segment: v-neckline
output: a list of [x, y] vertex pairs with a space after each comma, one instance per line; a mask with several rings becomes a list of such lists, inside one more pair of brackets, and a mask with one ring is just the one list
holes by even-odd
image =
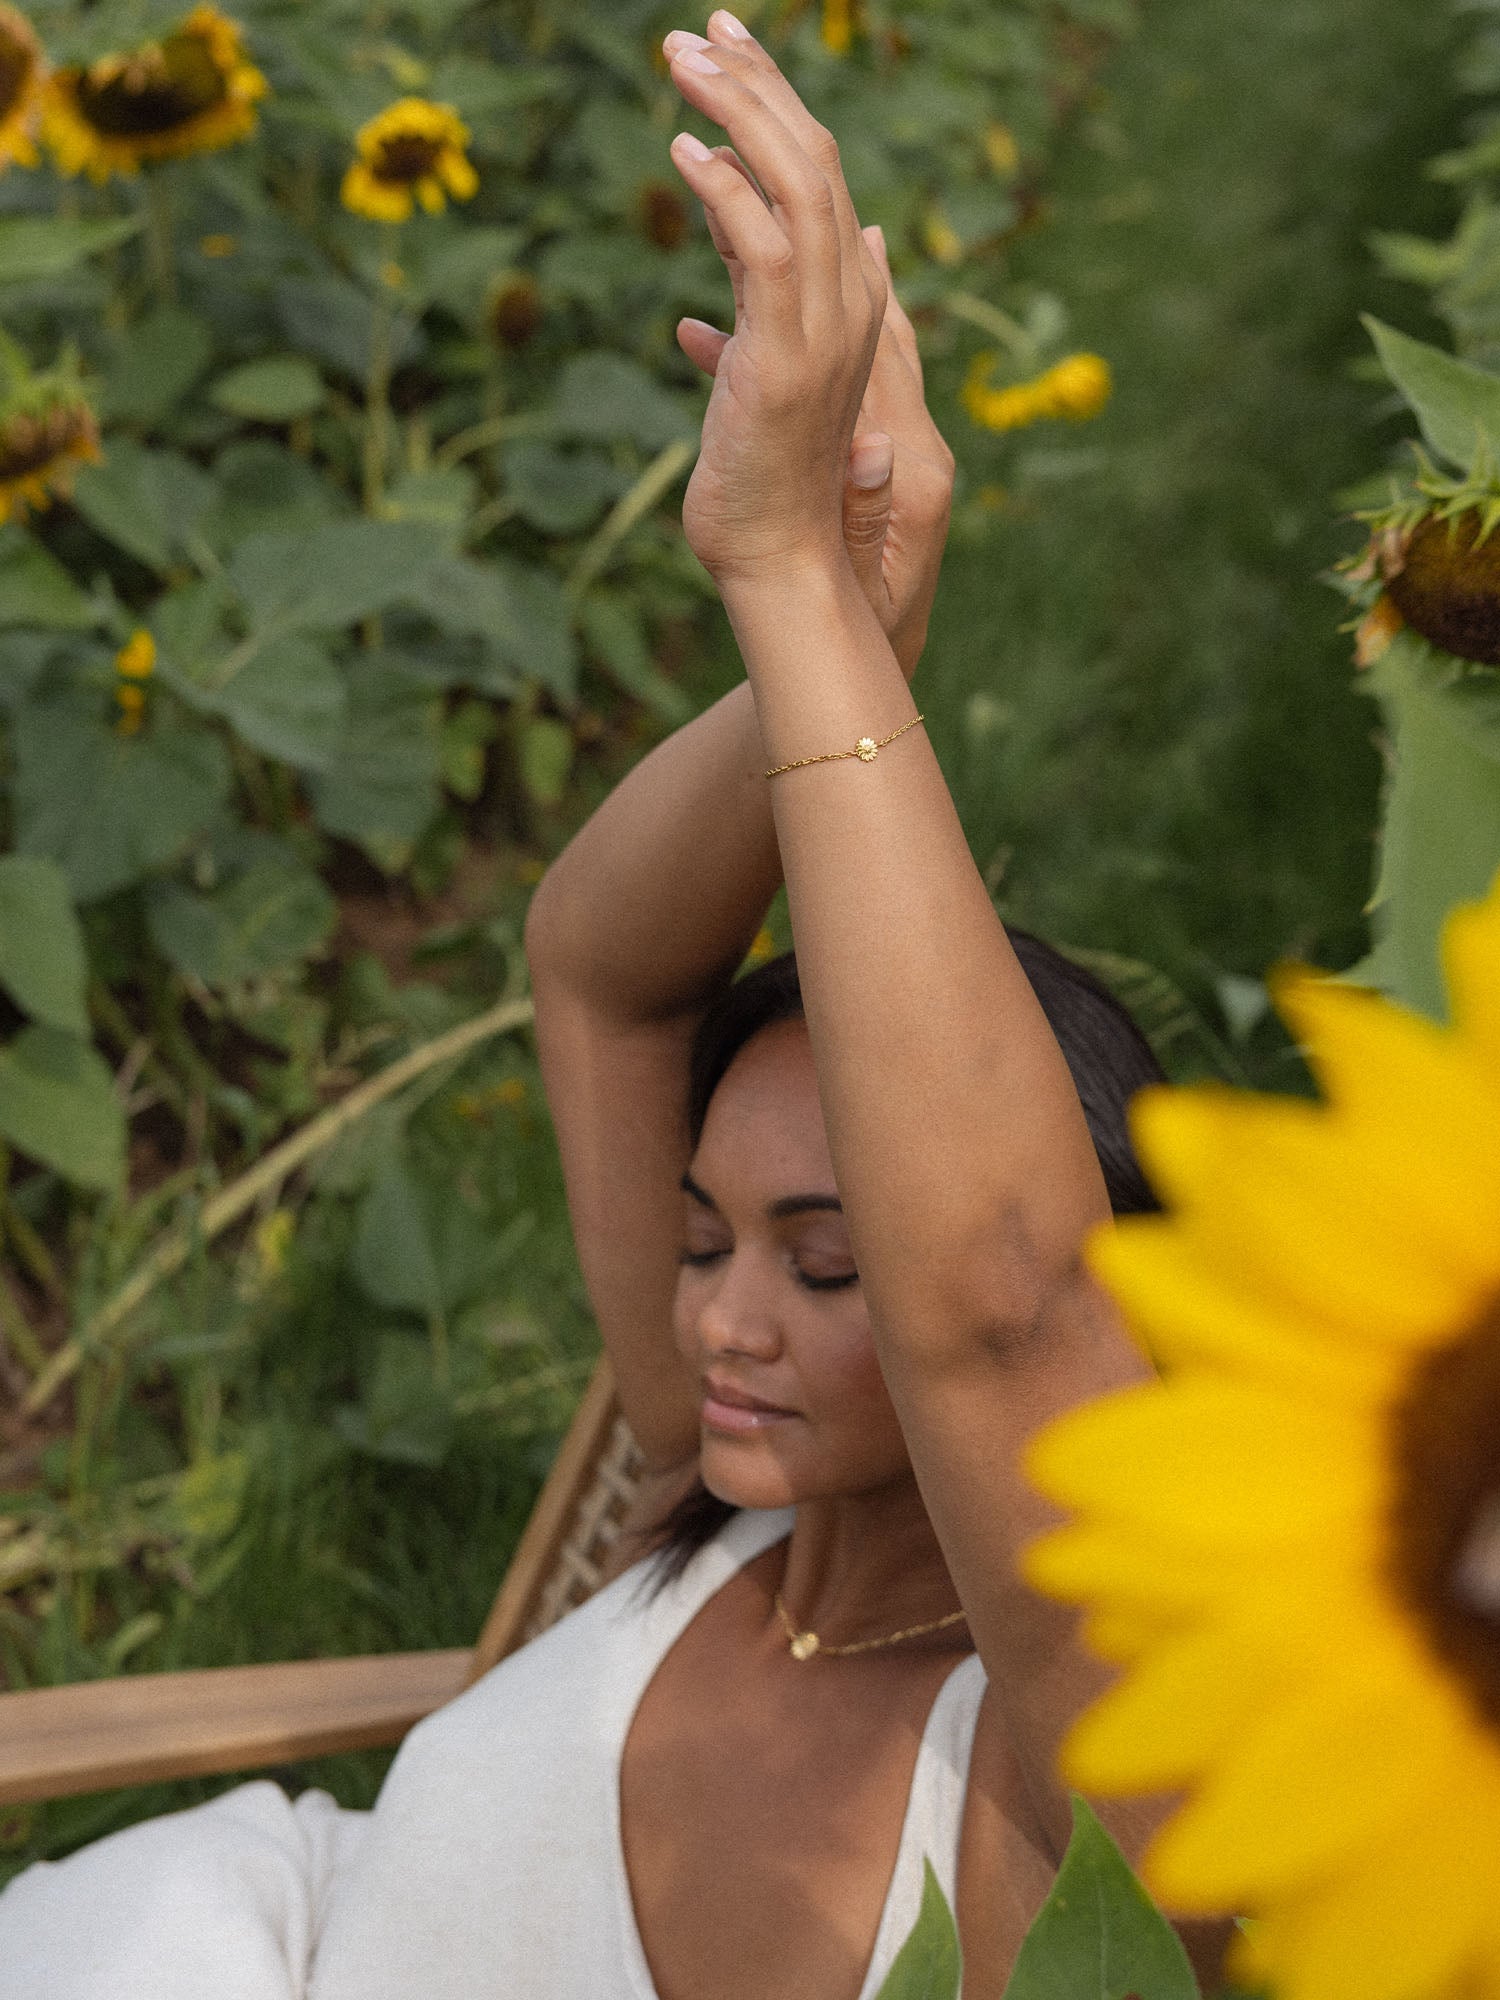
[[[661, 2000], [651, 1973], [635, 1908], [624, 1850], [622, 1784], [625, 1748], [643, 1699], [670, 1653], [692, 1624], [726, 1585], [752, 1562], [788, 1537], [792, 1526], [786, 1509], [766, 1518], [746, 1510], [735, 1516], [701, 1552], [678, 1581], [677, 1591], [688, 1599], [689, 1609], [635, 1691], [620, 1734], [614, 1784], [610, 1787], [609, 1853], [614, 1875], [625, 1972], [638, 2000]], [[967, 1653], [941, 1682], [925, 1715], [907, 1794], [896, 1855], [885, 1888], [879, 1921], [857, 2000], [876, 2000], [875, 1976], [887, 1946], [893, 1908], [892, 1891], [908, 1861], [922, 1761], [935, 1715], [954, 1680], [977, 1656]], [[688, 1589], [695, 1564], [718, 1555], [709, 1588], [694, 1600]], [[768, 1534], [764, 1531], [776, 1520], [787, 1524]]]

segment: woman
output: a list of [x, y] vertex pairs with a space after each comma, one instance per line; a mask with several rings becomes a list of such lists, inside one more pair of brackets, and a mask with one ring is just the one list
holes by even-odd
[[[872, 2000], [915, 1913], [925, 1853], [956, 1900], [971, 2000], [996, 1994], [1068, 1838], [1069, 1803], [1053, 1772], [1058, 1737], [1101, 1682], [1063, 1614], [1021, 1589], [1014, 1556], [1046, 1518], [1016, 1470], [1021, 1444], [1056, 1409], [1140, 1374], [1142, 1364], [1080, 1269], [1079, 1243], [1110, 1207], [1079, 1097], [1041, 1006], [983, 891], [907, 689], [936, 583], [952, 464], [923, 407], [915, 342], [845, 192], [834, 146], [740, 23], [725, 13], [665, 44], [682, 95], [727, 131], [734, 152], [677, 138], [672, 158], [705, 208], [735, 288], [734, 336], [684, 322], [682, 346], [715, 377], [684, 527], [723, 595], [750, 679], [646, 760], [587, 825], [538, 890], [528, 928], [540, 1042], [582, 1264], [668, 1545], [412, 1734], [369, 1821], [258, 1784], [24, 1876], [0, 1905], [0, 1997], [139, 2000], [380, 2000], [501, 1992], [577, 2000]], [[799, 957], [729, 989], [784, 869]], [[1038, 981], [1085, 1011], [1080, 1045], [1112, 1032], [1107, 1004], [1029, 946]], [[1115, 1068], [1114, 1145], [1122, 1089], [1143, 1072], [1128, 1035]], [[1110, 1814], [1130, 1847], [1151, 1822], [1135, 1807]]]

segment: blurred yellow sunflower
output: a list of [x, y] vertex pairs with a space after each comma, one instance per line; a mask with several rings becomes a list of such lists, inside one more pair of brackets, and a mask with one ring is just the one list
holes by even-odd
[[39, 163], [36, 135], [40, 119], [45, 67], [41, 45], [29, 22], [12, 6], [0, 3], [0, 171], [12, 163], [35, 168]]
[[972, 420], [983, 427], [997, 432], [1024, 427], [1040, 420], [1064, 418], [1082, 422], [1097, 416], [1109, 401], [1113, 385], [1110, 367], [1100, 355], [1084, 352], [1067, 355], [1032, 380], [996, 387], [989, 382], [998, 357], [988, 350], [974, 357], [960, 397]]
[[77, 465], [100, 460], [99, 434], [94, 413], [77, 378], [76, 366], [67, 359], [48, 375], [30, 375], [7, 341], [0, 350], [0, 359], [10, 379], [8, 390], [0, 406], [0, 523], [46, 507], [54, 496], [68, 494]]
[[1136, 1134], [1169, 1214], [1125, 1223], [1094, 1239], [1091, 1263], [1168, 1373], [1069, 1414], [1038, 1436], [1027, 1463], [1035, 1484], [1074, 1517], [1027, 1552], [1027, 1574], [1040, 1589], [1086, 1607], [1085, 1635], [1125, 1673], [1076, 1726], [1064, 1753], [1069, 1779], [1101, 1794], [1184, 1788], [1188, 1796], [1146, 1855], [1146, 1881], [1177, 1910], [1253, 1913], [1259, 1920], [1238, 1946], [1237, 1976], [1286, 2000], [1495, 2000], [1500, 1992], [1500, 878], [1487, 900], [1452, 915], [1444, 935], [1453, 1027], [1440, 1027], [1373, 995], [1299, 972], [1278, 980], [1277, 1003], [1307, 1049], [1325, 1101], [1263, 1099], [1215, 1087], [1148, 1092], [1138, 1105]]
[[453, 107], [417, 97], [405, 97], [387, 107], [360, 129], [355, 138], [356, 158], [344, 176], [340, 198], [347, 209], [373, 220], [400, 224], [409, 218], [417, 201], [429, 214], [443, 211], [448, 197], [466, 201], [478, 190], [478, 176], [464, 149], [472, 135]]
[[143, 163], [221, 149], [248, 137], [256, 129], [256, 105], [268, 89], [265, 77], [247, 58], [239, 26], [210, 6], [198, 6], [169, 34], [128, 51], [111, 53], [90, 64], [56, 70], [49, 81], [44, 100], [42, 131], [62, 173], [85, 173], [100, 184], [113, 175], [134, 176]]

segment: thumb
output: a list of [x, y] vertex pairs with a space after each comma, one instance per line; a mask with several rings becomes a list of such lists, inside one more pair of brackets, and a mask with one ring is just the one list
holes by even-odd
[[894, 447], [891, 438], [883, 432], [865, 432], [854, 438], [846, 471], [843, 518], [844, 539], [852, 565], [869, 602], [884, 621], [889, 599], [883, 571], [883, 553], [891, 506]]

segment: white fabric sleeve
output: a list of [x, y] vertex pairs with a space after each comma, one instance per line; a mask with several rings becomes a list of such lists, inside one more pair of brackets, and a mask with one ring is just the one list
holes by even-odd
[[35, 1864], [0, 1893], [0, 2000], [303, 2000], [322, 1918], [335, 1876], [357, 1849], [368, 1815], [343, 1810], [325, 1792], [307, 1791], [293, 1804], [276, 1784], [263, 1780], [243, 1785], [201, 1806], [150, 1820], [101, 1839], [60, 1862]]

